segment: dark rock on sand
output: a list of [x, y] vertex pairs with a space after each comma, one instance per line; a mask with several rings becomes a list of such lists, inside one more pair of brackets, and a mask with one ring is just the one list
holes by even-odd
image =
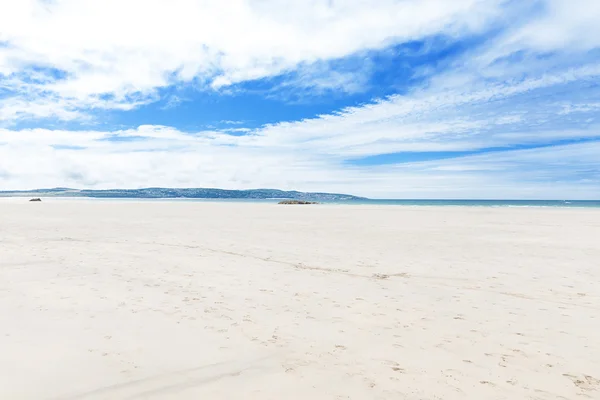
[[283, 204], [287, 205], [298, 204], [304, 205], [307, 204], [319, 204], [319, 203], [311, 201], [295, 200], [285, 200], [281, 201], [277, 204]]

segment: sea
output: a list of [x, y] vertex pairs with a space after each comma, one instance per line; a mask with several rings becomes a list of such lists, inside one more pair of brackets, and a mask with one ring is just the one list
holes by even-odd
[[491, 207], [553, 207], [576, 208], [600, 208], [600, 200], [437, 200], [439, 199], [431, 200], [424, 199], [410, 200], [370, 200], [361, 200], [347, 203], [360, 204], [385, 205], [416, 206], [446, 206]]
[[[385, 206], [418, 206], [453, 207], [544, 207], [567, 208], [600, 208], [600, 200], [473, 200], [463, 199], [459, 200], [453, 199], [449, 200], [437, 199], [359, 199], [355, 200], [318, 201], [320, 204], [341, 205], [362, 205]], [[283, 199], [215, 199], [193, 198], [74, 198], [64, 197], [55, 199], [72, 200], [79, 199], [83, 199], [95, 201], [132, 201], [136, 202], [143, 201], [158, 202], [162, 201], [175, 202], [208, 202], [231, 203], [254, 203], [275, 204]]]

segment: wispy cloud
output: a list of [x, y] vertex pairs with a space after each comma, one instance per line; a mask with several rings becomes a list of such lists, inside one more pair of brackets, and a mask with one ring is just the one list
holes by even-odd
[[[541, 0], [530, 2], [493, 0], [361, 1], [329, 2], [233, 1], [226, 10], [216, 1], [135, 2], [60, 0], [48, 2], [0, 2], [0, 11], [11, 8], [12, 19], [0, 12], [0, 119], [7, 127], [0, 130], [0, 188], [63, 186], [83, 187], [212, 186], [233, 188], [274, 187], [286, 189], [339, 191], [378, 197], [564, 198], [600, 198], [600, 89], [597, 84], [600, 74], [600, 6], [581, 0]], [[372, 84], [373, 64], [359, 57], [367, 51], [380, 51], [402, 43], [439, 36], [454, 42], [476, 36], [474, 45], [439, 65], [425, 56], [438, 51], [431, 46], [419, 47], [423, 61], [412, 73], [419, 78], [396, 94], [302, 120], [272, 123], [255, 128], [244, 122], [222, 120], [215, 129], [188, 133], [174, 127], [138, 124], [127, 130], [95, 130], [9, 129], [12, 121], [44, 119], [79, 120], [93, 117], [95, 110], [131, 110], [159, 99], [164, 87], [188, 84], [205, 91], [245, 90], [243, 83], [262, 78], [274, 84], [264, 95], [284, 94], [291, 87], [296, 96], [334, 92], [344, 94], [359, 93]], [[376, 160], [383, 155], [393, 155], [393, 162], [380, 165]], [[410, 154], [429, 154], [424, 162]]]
[[[305, 87], [357, 90], [359, 84], [347, 75], [325, 70], [328, 61], [343, 58], [365, 50], [383, 48], [391, 44], [441, 34], [456, 36], [485, 29], [485, 23], [500, 13], [501, 0], [422, 0], [365, 2], [361, 0], [339, 2], [258, 0], [229, 1], [226, 8], [220, 0], [203, 1], [185, 0], [150, 2], [139, 0], [126, 1], [62, 0], [47, 2], [32, 0], [13, 1], [5, 0], [0, 3], [0, 48], [0, 75], [13, 81], [0, 105], [2, 119], [54, 116], [63, 119], [75, 118], [94, 108], [130, 109], [156, 99], [157, 89], [183, 82], [192, 82], [199, 87], [218, 89], [242, 82], [275, 76], [307, 66], [295, 79]], [[59, 72], [46, 75], [43, 82], [34, 80], [36, 67]], [[313, 63], [321, 63], [321, 71], [314, 71]]]
[[[47, 186], [51, 183], [62, 186], [117, 187], [157, 185], [174, 186], [216, 186], [236, 188], [277, 187], [310, 190], [336, 190], [378, 197], [510, 197], [518, 198], [571, 197], [591, 198], [599, 196], [600, 164], [600, 125], [594, 108], [571, 99], [559, 101], [550, 94], [575, 91], [582, 93], [585, 99], [600, 97], [595, 87], [580, 86], [579, 78], [592, 76], [593, 70], [584, 69], [541, 79], [523, 81], [516, 85], [496, 85], [481, 91], [430, 88], [363, 106], [348, 108], [338, 113], [296, 122], [277, 123], [252, 130], [243, 127], [199, 132], [191, 134], [169, 127], [147, 126], [115, 132], [26, 130], [20, 131], [0, 130], [0, 159], [4, 174], [1, 180], [3, 187]], [[353, 165], [347, 160], [394, 152], [433, 152], [442, 153], [437, 157], [423, 162], [404, 161], [395, 165]], [[577, 112], [564, 121], [565, 101]], [[28, 154], [35, 154], [36, 163], [25, 162]], [[456, 156], [446, 152], [471, 152]], [[245, 133], [232, 136], [232, 131]]]
[[[0, 147], [0, 179], [3, 188], [17, 188], [59, 186], [109, 188], [115, 187], [176, 186], [182, 187], [201, 186], [237, 188], [275, 187], [287, 189], [339, 191], [378, 197], [449, 198], [455, 197], [486, 198], [598, 198], [600, 194], [600, 167], [597, 156], [600, 151], [600, 142], [565, 145], [524, 150], [514, 150], [441, 160], [407, 163], [394, 166], [373, 166], [355, 167], [342, 165], [331, 158], [319, 157], [290, 149], [276, 152], [258, 148], [229, 146], [222, 138], [215, 140], [211, 131], [191, 136], [160, 127], [142, 127], [136, 131], [118, 133], [138, 140], [104, 140], [108, 133], [88, 132], [29, 131], [20, 133], [18, 141], [8, 137], [14, 133], [1, 132], [0, 141], [10, 142]], [[49, 142], [78, 143], [67, 145], [49, 144]]]

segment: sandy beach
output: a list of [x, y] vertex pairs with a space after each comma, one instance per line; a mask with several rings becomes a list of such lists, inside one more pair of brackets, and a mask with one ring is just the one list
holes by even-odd
[[138, 399], [600, 399], [600, 209], [349, 206], [282, 206], [271, 204], [57, 200], [30, 203], [25, 199], [2, 199], [0, 205], [0, 399], [65, 400]]

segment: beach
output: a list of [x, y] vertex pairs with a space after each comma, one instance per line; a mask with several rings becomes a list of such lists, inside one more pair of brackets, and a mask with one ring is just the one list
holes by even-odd
[[14, 400], [185, 399], [600, 399], [600, 209], [303, 205], [158, 201], [105, 201], [45, 199], [37, 204], [15, 198], [0, 200], [0, 398]]

